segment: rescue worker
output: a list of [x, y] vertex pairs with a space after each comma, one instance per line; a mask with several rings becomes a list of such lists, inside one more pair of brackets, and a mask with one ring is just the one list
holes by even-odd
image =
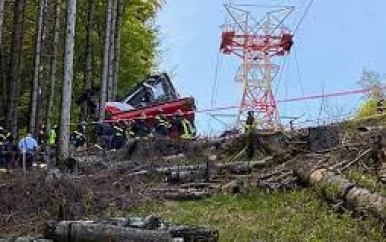
[[115, 149], [119, 149], [123, 148], [126, 144], [126, 141], [124, 123], [122, 122], [117, 122], [113, 124], [114, 132], [113, 138], [112, 141], [112, 148]]
[[46, 140], [45, 126], [46, 125], [42, 124], [39, 126], [38, 135], [38, 142], [39, 146], [43, 146], [45, 144]]
[[293, 132], [294, 132], [295, 128], [294, 130], [294, 125], [293, 120], [290, 120], [289, 123], [290, 127], [290, 131]]
[[247, 134], [246, 139], [246, 153], [249, 160], [250, 160], [254, 157], [255, 153], [255, 144], [257, 140], [255, 136], [256, 121], [254, 116], [254, 112], [252, 111], [248, 111], [245, 126], [245, 133]]
[[23, 138], [19, 141], [18, 146], [19, 149], [25, 158], [26, 160], [26, 165], [27, 169], [32, 167], [33, 166], [37, 166], [35, 162], [36, 160], [36, 156], [38, 149], [38, 144], [35, 138], [33, 138], [32, 134], [27, 134], [26, 137]]
[[146, 114], [144, 113], [142, 113], [140, 117], [137, 119], [135, 121], [132, 126], [132, 127], [131, 131], [134, 133], [134, 137], [137, 138], [144, 138], [148, 137], [150, 133], [150, 129], [147, 124], [146, 121]]
[[56, 146], [58, 139], [58, 125], [54, 125], [50, 130], [49, 132], [48, 139], [48, 145], [52, 147]]
[[188, 140], [194, 138], [194, 132], [193, 127], [190, 121], [184, 117], [184, 116], [181, 110], [178, 110], [174, 118], [173, 124], [175, 127], [177, 131], [179, 138]]
[[382, 114], [384, 110], [383, 103], [384, 105], [384, 99], [382, 98], [380, 98], [377, 103], [377, 109], [376, 107], [377, 114]]
[[5, 149], [5, 155], [6, 165], [6, 169], [16, 168], [15, 159], [17, 152], [17, 148], [14, 144], [14, 139], [9, 131], [6, 136]]
[[159, 114], [155, 117], [154, 130], [154, 134], [157, 136], [169, 136], [169, 129], [171, 128], [171, 124], [168, 121], [162, 110], [159, 110]]
[[4, 128], [1, 125], [0, 128], [0, 169], [2, 168], [6, 168], [6, 152], [7, 154], [6, 145], [6, 141], [7, 141]]
[[49, 163], [54, 159], [52, 158], [56, 157], [57, 151], [56, 149], [59, 137], [59, 130], [58, 125], [53, 125], [49, 131], [48, 136], [47, 146], [46, 147], [47, 163]]
[[83, 134], [85, 130], [85, 126], [84, 122], [82, 122], [78, 124], [77, 128], [71, 135], [70, 140], [75, 148], [77, 148], [77, 149], [84, 146], [86, 140], [84, 134]]
[[252, 132], [255, 128], [256, 123], [255, 122], [254, 112], [252, 111], [248, 111], [247, 116], [246, 122], [245, 125], [245, 132], [247, 133]]
[[98, 137], [99, 141], [99, 143], [102, 148], [109, 149], [111, 148], [113, 136], [114, 134], [114, 130], [111, 124], [107, 122], [101, 122], [97, 124], [96, 129], [96, 133]]

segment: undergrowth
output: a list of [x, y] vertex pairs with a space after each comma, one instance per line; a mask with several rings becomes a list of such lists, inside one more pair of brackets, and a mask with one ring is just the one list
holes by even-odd
[[370, 190], [378, 193], [381, 195], [386, 196], [386, 186], [380, 182], [378, 180], [376, 176], [374, 175], [361, 173], [356, 171], [350, 171], [347, 175], [348, 179], [355, 182], [358, 186], [369, 189]]
[[143, 215], [154, 214], [175, 223], [181, 223], [195, 225], [208, 225], [220, 231], [220, 241], [386, 241], [383, 237], [380, 226], [370, 221], [360, 221], [353, 218], [347, 213], [341, 214], [334, 213], [328, 205], [320, 200], [311, 190], [302, 190], [283, 193], [274, 193], [268, 194], [258, 190], [255, 190], [243, 195], [220, 195], [201, 201], [153, 203], [146, 204], [131, 212], [137, 215]]

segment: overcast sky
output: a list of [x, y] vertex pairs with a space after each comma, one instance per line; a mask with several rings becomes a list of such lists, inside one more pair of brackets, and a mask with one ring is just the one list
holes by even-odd
[[[386, 18], [385, 13], [386, 1], [376, 0], [365, 1], [361, 0], [340, 1], [326, 0], [316, 0], [295, 36], [295, 45], [293, 51], [287, 58], [287, 63], [284, 67], [282, 78], [274, 81], [273, 86], [278, 89], [277, 94], [277, 99], [282, 99], [359, 88], [356, 82], [364, 68], [376, 71], [380, 73], [385, 73], [386, 61]], [[212, 93], [216, 70], [218, 70], [218, 86], [215, 97], [215, 106], [220, 107], [238, 105], [241, 97], [241, 85], [234, 82], [234, 77], [241, 60], [234, 56], [219, 56], [219, 50], [221, 31], [220, 26], [225, 23], [226, 14], [221, 0], [195, 0], [191, 1], [177, 0], [169, 0], [159, 15], [157, 22], [161, 31], [161, 51], [160, 68], [172, 74], [175, 85], [182, 96], [195, 96], [199, 109], [211, 108]], [[350, 96], [342, 98], [332, 98], [324, 101], [323, 107], [327, 111], [320, 111], [322, 100], [294, 103], [280, 104], [280, 116], [302, 116], [299, 122], [326, 116], [352, 112], [360, 102], [361, 96]], [[251, 1], [246, 3], [261, 4], [270, 4], [277, 3], [297, 6], [296, 10], [288, 24], [292, 26], [305, 10], [309, 0], [278, 1], [270, 0]], [[216, 121], [206, 114], [197, 114], [197, 125], [201, 132], [218, 131], [226, 127]], [[232, 123], [233, 119], [221, 119], [227, 123]], [[234, 109], [226, 112], [234, 114]], [[219, 65], [215, 64], [218, 57]], [[257, 7], [255, 12], [261, 11]]]

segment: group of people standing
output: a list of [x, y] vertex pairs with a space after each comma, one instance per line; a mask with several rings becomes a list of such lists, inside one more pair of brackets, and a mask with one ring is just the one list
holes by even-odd
[[[194, 139], [196, 134], [194, 126], [184, 115], [180, 110], [174, 114], [172, 118], [167, 118], [160, 109], [158, 113], [155, 117], [147, 117], [144, 112], [139, 118], [132, 120], [123, 120], [115, 122], [107, 121], [98, 123], [95, 127], [94, 133], [90, 133], [86, 131], [86, 122], [80, 122], [70, 136], [70, 143], [76, 149], [80, 149], [91, 143], [96, 143], [100, 148], [107, 149], [120, 149], [124, 147], [129, 139], [146, 139], [152, 137], [172, 137], [187, 140]], [[41, 125], [35, 137], [29, 133], [20, 139], [17, 144], [10, 133], [0, 126], [0, 169], [11, 169], [23, 166], [23, 159], [26, 163], [27, 169], [37, 165], [36, 161], [39, 153], [44, 154], [51, 159], [55, 154], [59, 133], [58, 126], [54, 125], [47, 134], [45, 126]], [[92, 141], [96, 134], [97, 142]]]
[[145, 113], [142, 113], [140, 117], [134, 120], [126, 121], [128, 120], [123, 120], [115, 122], [110, 122], [108, 121], [99, 123], [96, 127], [96, 133], [98, 137], [99, 143], [102, 148], [113, 149], [119, 149], [125, 146], [128, 139], [145, 139], [151, 137], [167, 137], [178, 138], [188, 140], [195, 138], [195, 130], [194, 126], [184, 115], [181, 111], [176, 112], [170, 122], [160, 109], [158, 113], [154, 118], [147, 117]]
[[16, 145], [14, 139], [9, 131], [8, 133], [4, 128], [0, 126], [0, 170], [6, 169], [10, 169], [19, 167], [23, 167], [23, 161], [27, 169], [37, 165], [36, 164], [36, 156], [39, 149], [39, 145], [37, 140], [29, 133], [25, 136], [20, 139]]

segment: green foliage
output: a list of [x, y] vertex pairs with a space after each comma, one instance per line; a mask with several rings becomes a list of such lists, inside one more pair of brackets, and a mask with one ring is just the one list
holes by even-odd
[[377, 102], [375, 99], [369, 99], [361, 105], [357, 112], [357, 115], [355, 115], [359, 118], [363, 118], [375, 115], [376, 114], [376, 110]]
[[[358, 118], [364, 118], [373, 116], [377, 114], [377, 100], [372, 98], [363, 103], [358, 110], [356, 116]], [[385, 104], [384, 102], [383, 107], [386, 108], [386, 103]]]
[[[128, 89], [144, 78], [155, 67], [155, 62], [158, 33], [154, 24], [155, 15], [161, 6], [161, 0], [150, 0], [146, 1], [136, 0], [122, 0], [124, 7], [122, 26], [120, 63], [118, 87], [118, 94], [122, 95], [128, 92]], [[27, 125], [29, 118], [29, 101], [33, 74], [36, 33], [37, 29], [36, 24], [38, 12], [38, 0], [30, 0], [26, 5], [26, 17], [24, 27], [24, 36], [22, 57], [23, 61], [22, 80], [20, 85], [19, 120], [20, 128]], [[84, 92], [84, 81], [86, 46], [86, 38], [88, 22], [88, 1], [78, 1], [77, 8], [74, 66], [72, 122], [77, 123], [79, 110], [75, 103], [76, 99]], [[94, 28], [92, 34], [93, 58], [92, 62], [93, 74], [93, 88], [98, 89], [100, 85], [104, 43], [106, 0], [95, 0]], [[55, 1], [51, 1], [51, 5], [48, 11], [47, 33], [43, 49], [43, 79], [41, 84], [42, 92], [39, 102], [39, 107], [42, 111], [39, 116], [40, 122], [44, 121], [48, 100], [50, 70], [55, 11]], [[63, 57], [65, 30], [66, 1], [62, 1], [61, 26], [57, 79], [57, 84], [53, 118], [52, 123], [58, 123], [60, 112], [60, 102], [61, 84], [63, 76]], [[4, 17], [3, 44], [5, 64], [8, 61], [13, 23], [13, 3], [8, 1], [6, 5]], [[4, 119], [4, 105], [0, 105], [0, 120]], [[0, 102], [4, 99], [0, 94]], [[3, 74], [0, 78], [4, 78]]]
[[[364, 118], [372, 116], [378, 112], [376, 111], [377, 105], [377, 100], [384, 98], [384, 92], [382, 88], [382, 82], [384, 77], [378, 73], [374, 71], [364, 69], [362, 73], [361, 77], [358, 83], [362, 88], [368, 90], [367, 93], [368, 98], [361, 106], [358, 110], [356, 117], [359, 118]], [[385, 103], [383, 107], [386, 107]]]
[[154, 214], [170, 220], [175, 223], [185, 223], [195, 225], [208, 225], [220, 230], [220, 241], [385, 241], [381, 232], [381, 228], [370, 221], [359, 221], [354, 219], [348, 214], [336, 214], [310, 190], [293, 191], [286, 193], [277, 193], [269, 194], [256, 190], [244, 195], [219, 195], [203, 201], [183, 202], [167, 202], [163, 204], [147, 204], [135, 211], [142, 215]]

